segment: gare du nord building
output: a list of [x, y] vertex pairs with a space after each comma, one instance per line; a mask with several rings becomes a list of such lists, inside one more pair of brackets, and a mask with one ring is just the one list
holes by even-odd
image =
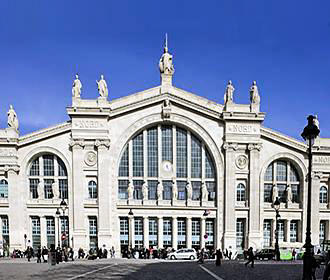
[[[234, 87], [230, 81], [225, 91], [224, 106], [173, 86], [172, 79], [174, 72], [172, 57], [165, 46], [159, 65], [162, 85], [118, 99], [110, 100], [103, 75], [98, 83], [99, 97], [92, 100], [80, 98], [81, 84], [77, 75], [72, 88], [72, 105], [66, 109], [69, 117], [67, 122], [24, 135], [19, 134], [16, 112], [11, 108], [8, 114], [8, 128], [0, 130], [0, 239], [3, 250], [23, 249], [30, 245], [35, 247], [61, 243], [75, 249], [106, 246], [115, 248], [117, 252], [128, 247], [180, 248], [184, 247], [229, 249], [235, 252], [251, 246], [255, 249], [275, 246], [275, 213], [273, 202], [276, 197], [280, 198], [279, 242], [281, 247], [302, 247], [306, 225], [307, 185], [307, 146], [302, 142], [262, 126], [265, 115], [260, 109], [260, 97], [257, 86], [254, 82], [250, 90], [250, 104], [234, 104], [233, 99]], [[312, 241], [314, 245], [329, 237], [330, 208], [329, 203], [330, 140], [318, 138], [313, 149], [314, 158], [312, 188]], [[56, 213], [63, 199], [67, 204], [66, 212]]]

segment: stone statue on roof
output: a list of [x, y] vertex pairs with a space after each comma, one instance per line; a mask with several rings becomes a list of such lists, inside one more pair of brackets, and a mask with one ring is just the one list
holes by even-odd
[[8, 118], [8, 127], [13, 128], [17, 130], [18, 130], [19, 124], [18, 120], [17, 115], [11, 104], [10, 107], [10, 108], [7, 114]]
[[106, 81], [104, 80], [104, 76], [102, 75], [101, 74], [101, 78], [98, 82], [96, 79], [97, 86], [98, 84], [98, 90], [101, 98], [102, 97], [108, 97], [108, 89]]
[[226, 105], [228, 103], [233, 103], [233, 95], [235, 88], [234, 89], [231, 79], [230, 81], [229, 79], [228, 84], [225, 91], [224, 98], [224, 104]]
[[256, 81], [253, 81], [252, 85], [250, 89], [250, 102], [253, 104], [259, 104], [260, 102], [260, 97], [257, 85], [256, 86]]
[[77, 73], [75, 76], [77, 78], [73, 81], [72, 92], [72, 96], [78, 98], [80, 98], [82, 86], [81, 80], [80, 82], [79, 77]]
[[168, 52], [167, 37], [167, 33], [166, 35], [165, 44], [164, 48], [164, 52], [160, 59], [159, 64], [160, 73], [165, 74], [173, 75], [175, 70], [174, 71], [173, 60], [173, 56]]
[[146, 182], [144, 181], [143, 185], [142, 186], [143, 199], [146, 200], [148, 200], [148, 187]]

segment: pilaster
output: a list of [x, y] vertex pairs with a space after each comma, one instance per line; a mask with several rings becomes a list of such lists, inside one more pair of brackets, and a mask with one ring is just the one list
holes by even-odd
[[130, 216], [129, 217], [128, 221], [129, 223], [129, 248], [134, 248], [135, 246], [135, 239], [134, 222], [134, 218]]
[[40, 222], [41, 238], [41, 247], [46, 246], [47, 246], [47, 229], [46, 220], [46, 216], [40, 216]]
[[205, 241], [204, 236], [206, 232], [206, 218], [204, 217], [201, 218], [201, 223], [200, 238], [200, 246], [201, 248], [205, 248]]
[[192, 219], [191, 217], [187, 217], [186, 220], [186, 241], [187, 239], [186, 243], [187, 248], [191, 248], [192, 246]]
[[163, 217], [158, 217], [158, 248], [163, 248]]
[[172, 246], [176, 251], [178, 246], [178, 240], [177, 238], [178, 234], [178, 230], [177, 219], [178, 218], [174, 217], [172, 219]]
[[149, 248], [149, 219], [146, 215], [144, 218], [143, 216], [143, 243], [145, 248]]
[[[313, 245], [315, 245], [319, 244], [319, 228], [320, 220], [319, 211], [320, 207], [319, 198], [320, 186], [320, 182], [323, 176], [323, 172], [312, 172], [312, 188], [311, 209], [311, 241]], [[304, 234], [303, 237], [305, 236]]]

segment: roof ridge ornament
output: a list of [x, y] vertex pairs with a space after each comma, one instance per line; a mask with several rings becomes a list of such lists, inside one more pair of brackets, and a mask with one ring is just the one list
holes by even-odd
[[173, 63], [173, 57], [168, 51], [168, 37], [166, 32], [165, 36], [164, 47], [164, 52], [159, 61], [159, 68], [161, 76], [161, 87], [162, 85], [161, 93], [168, 93], [172, 84], [172, 78], [175, 71]]

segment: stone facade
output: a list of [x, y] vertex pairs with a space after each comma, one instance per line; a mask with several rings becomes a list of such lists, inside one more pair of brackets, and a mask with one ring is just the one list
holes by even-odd
[[[45, 246], [59, 241], [59, 224], [61, 222], [60, 239], [76, 250], [81, 247], [87, 249], [91, 246], [114, 246], [117, 252], [126, 246], [161, 247], [202, 247], [225, 248], [235, 251], [250, 247], [258, 248], [274, 246], [275, 212], [272, 203], [272, 194], [277, 187], [276, 194], [281, 198], [280, 219], [280, 247], [302, 247], [306, 225], [307, 185], [307, 147], [304, 143], [262, 126], [265, 114], [260, 111], [260, 97], [255, 81], [251, 88], [251, 104], [235, 104], [231, 96], [224, 105], [216, 103], [172, 86], [173, 71], [161, 71], [161, 85], [126, 97], [112, 100], [102, 95], [93, 101], [80, 98], [81, 83], [75, 82], [73, 91], [72, 106], [67, 108], [69, 122], [21, 136], [15, 126], [0, 130], [0, 235], [3, 246], [12, 250], [16, 248], [24, 249], [28, 245]], [[330, 140], [318, 138], [313, 149], [314, 157], [312, 212], [312, 244], [319, 244], [319, 238], [330, 239], [330, 207], [328, 197], [330, 166]], [[58, 220], [55, 214], [63, 198], [69, 207]], [[286, 195], [290, 188], [290, 200]]]

